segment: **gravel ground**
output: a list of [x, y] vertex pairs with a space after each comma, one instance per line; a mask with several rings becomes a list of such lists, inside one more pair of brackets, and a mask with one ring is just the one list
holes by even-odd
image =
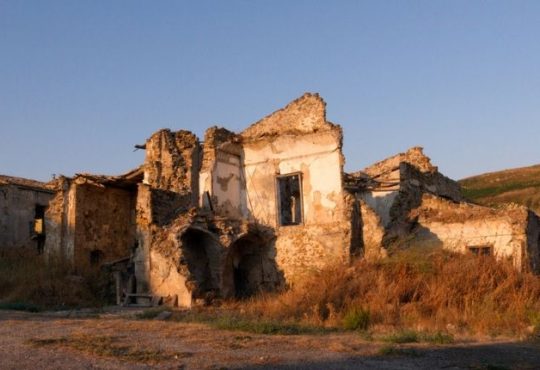
[[262, 335], [233, 331], [217, 330], [201, 324], [191, 324], [154, 320], [137, 320], [130, 318], [134, 311], [120, 311], [94, 317], [88, 312], [63, 312], [51, 314], [36, 314], [11, 311], [0, 311], [0, 369], [229, 369], [540, 369], [540, 342], [496, 341], [452, 344], [443, 346], [425, 345], [395, 345], [390, 350], [387, 344], [366, 341], [353, 333], [284, 336], [280, 335]]

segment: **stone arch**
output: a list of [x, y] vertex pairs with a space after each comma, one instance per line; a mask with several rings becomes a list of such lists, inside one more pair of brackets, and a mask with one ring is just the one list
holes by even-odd
[[262, 291], [270, 291], [275, 289], [281, 282], [280, 275], [275, 262], [275, 252], [274, 239], [270, 240], [256, 233], [249, 233], [241, 237], [231, 244], [228, 250], [223, 271], [222, 288], [223, 296], [231, 298], [246, 298], [256, 294]]
[[215, 293], [219, 291], [219, 283], [220, 259], [223, 252], [223, 247], [217, 238], [207, 231], [201, 229], [190, 227], [181, 235], [183, 263], [187, 268], [189, 274], [186, 283], [194, 298], [203, 298], [209, 293]]

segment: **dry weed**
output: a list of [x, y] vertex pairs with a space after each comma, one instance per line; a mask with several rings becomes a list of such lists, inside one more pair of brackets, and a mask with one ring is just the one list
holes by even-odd
[[286, 293], [263, 296], [244, 304], [243, 310], [249, 315], [287, 322], [299, 322], [304, 324], [340, 327], [351, 321], [351, 312], [365, 312], [361, 327], [366, 328], [365, 322], [379, 327], [437, 332], [497, 334], [521, 334], [529, 330], [540, 311], [540, 278], [528, 272], [518, 272], [508, 261], [496, 261], [492, 258], [452, 254], [442, 251], [413, 250], [398, 252], [388, 259], [377, 262], [358, 261], [347, 270], [341, 266], [331, 266], [313, 275]]
[[52, 308], [94, 306], [102, 305], [106, 297], [106, 291], [107, 281], [99, 270], [86, 271], [76, 275], [69, 265], [60, 259], [39, 255], [33, 250], [16, 249], [18, 250], [0, 250], [0, 301], [8, 308], [18, 306], [23, 308], [28, 307], [35, 311], [35, 307]]

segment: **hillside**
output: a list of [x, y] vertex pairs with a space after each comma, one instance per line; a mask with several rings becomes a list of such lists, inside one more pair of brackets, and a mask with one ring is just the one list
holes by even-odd
[[533, 209], [536, 213], [540, 214], [540, 165], [506, 170], [484, 174], [460, 180], [459, 182], [463, 189], [464, 196], [478, 203], [486, 205], [494, 205], [513, 202], [524, 205]]

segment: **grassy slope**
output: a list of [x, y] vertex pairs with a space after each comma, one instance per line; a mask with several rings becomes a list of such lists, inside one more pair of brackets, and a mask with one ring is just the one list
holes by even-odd
[[484, 174], [464, 179], [459, 181], [463, 189], [463, 192], [466, 197], [481, 204], [490, 205], [494, 205], [513, 202], [527, 206], [531, 208], [540, 214], [540, 164], [534, 166], [519, 168]]

